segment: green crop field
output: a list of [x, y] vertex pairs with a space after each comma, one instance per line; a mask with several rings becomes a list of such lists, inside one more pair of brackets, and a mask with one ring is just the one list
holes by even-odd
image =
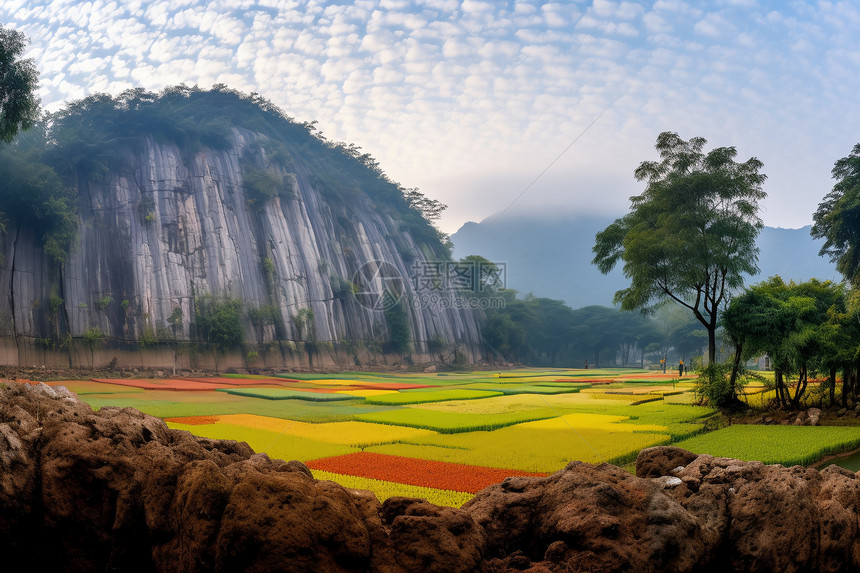
[[479, 390], [455, 389], [445, 390], [408, 390], [400, 392], [394, 392], [366, 398], [366, 402], [371, 404], [386, 405], [402, 405], [435, 402], [442, 402], [450, 400], [464, 400], [484, 398], [501, 395], [501, 392], [496, 392]]
[[757, 460], [768, 464], [801, 465], [811, 464], [827, 454], [846, 451], [860, 447], [860, 428], [856, 427], [759, 425], [734, 425], [712, 432], [681, 441], [674, 445], [690, 450], [695, 453], [705, 453], [722, 457], [729, 457], [745, 460]]
[[549, 418], [556, 416], [557, 412], [549, 408], [519, 412], [510, 412], [494, 414], [477, 414], [428, 410], [413, 408], [405, 408], [386, 412], [367, 413], [356, 416], [359, 420], [394, 426], [405, 426], [432, 430], [442, 433], [459, 433], [475, 431], [488, 431], [523, 422]]
[[353, 396], [342, 394], [314, 392], [279, 388], [267, 388], [253, 388], [219, 389], [219, 391], [239, 396], [243, 396], [273, 400], [279, 400], [292, 399], [319, 402], [325, 402], [355, 399]]

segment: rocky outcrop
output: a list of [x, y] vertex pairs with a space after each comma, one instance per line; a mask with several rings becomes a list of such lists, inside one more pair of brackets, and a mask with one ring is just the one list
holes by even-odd
[[270, 459], [242, 443], [201, 439], [167, 428], [162, 421], [131, 409], [104, 408], [97, 414], [62, 388], [15, 385], [0, 389], [0, 551], [8, 562], [29, 563], [35, 570], [80, 571], [437, 571], [441, 572], [694, 571], [856, 571], [860, 566], [860, 478], [851, 472], [833, 467], [820, 471], [799, 467], [788, 468], [694, 454], [672, 447], [644, 449], [637, 460], [637, 477], [607, 463], [597, 466], [576, 462], [546, 478], [515, 477], [485, 489], [460, 509], [438, 507], [421, 500], [395, 497], [380, 504], [372, 494], [313, 479], [303, 464]]
[[[333, 360], [352, 368], [357, 344], [377, 353], [387, 337], [387, 317], [374, 300], [357, 300], [353, 293], [369, 286], [371, 299], [388, 287], [404, 296], [411, 347], [419, 355], [429, 356], [431, 340], [444, 340], [449, 351], [459, 347], [468, 359], [480, 359], [480, 340], [475, 310], [455, 297], [426, 305], [413, 278], [427, 266], [443, 257], [439, 240], [418, 240], [386, 201], [355, 191], [348, 203], [330, 190], [332, 186], [351, 187], [352, 181], [325, 182], [326, 165], [305, 159], [307, 143], [279, 143], [278, 154], [267, 153], [268, 138], [256, 132], [233, 126], [226, 149], [205, 148], [194, 152], [150, 135], [121, 151], [123, 167], [102, 174], [78, 174], [78, 238], [62, 268], [55, 268], [41, 249], [38, 231], [12, 220], [0, 239], [0, 335], [5, 339], [3, 364], [57, 363], [42, 351], [48, 347], [63, 354], [91, 328], [101, 336], [94, 346], [138, 349], [139, 342], [152, 346], [160, 330], [173, 336], [170, 317], [178, 309], [182, 310], [175, 334], [180, 341], [194, 341], [195, 298], [208, 294], [241, 300], [245, 341], [258, 345], [260, 365], [272, 354], [298, 354], [309, 340], [318, 349], [327, 344]], [[262, 173], [280, 186], [278, 194], [264, 199], [250, 197], [248, 173]], [[67, 366], [89, 365], [93, 348], [72, 360]], [[379, 260], [386, 264], [383, 275], [374, 277], [372, 265]], [[162, 367], [173, 358], [154, 357]], [[360, 275], [369, 280], [368, 286], [355, 282]]]

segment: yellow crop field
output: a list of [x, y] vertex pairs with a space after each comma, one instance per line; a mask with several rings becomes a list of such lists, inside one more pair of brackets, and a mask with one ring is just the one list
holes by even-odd
[[[402, 440], [417, 439], [437, 435], [434, 431], [402, 426], [391, 426], [357, 421], [320, 423], [309, 423], [248, 414], [219, 415], [219, 421], [209, 426], [222, 425], [238, 426], [251, 430], [260, 430], [265, 432], [328, 443], [351, 446], [360, 448], [368, 445], [386, 443]], [[195, 425], [196, 431], [204, 432], [206, 425]]]
[[460, 507], [475, 495], [470, 493], [415, 486], [393, 482], [340, 474], [318, 470], [311, 470], [316, 479], [333, 481], [347, 488], [368, 490], [374, 493], [379, 501], [398, 496], [423, 498], [437, 505]]
[[[537, 394], [519, 394], [498, 396], [477, 400], [455, 400], [443, 402], [411, 405], [410, 408], [446, 412], [446, 411], [470, 414], [498, 414], [512, 412], [521, 412], [549, 408], [555, 409], [559, 414], [563, 414], [575, 411], [577, 407], [588, 406], [619, 406], [619, 400], [613, 399], [600, 400], [588, 395], [574, 393], [570, 394], [541, 395]], [[631, 403], [639, 398], [627, 396], [621, 398]]]
[[523, 423], [516, 426], [521, 429], [562, 430], [570, 428], [596, 430], [611, 432], [645, 432], [664, 433], [669, 429], [664, 425], [628, 424], [623, 422], [628, 420], [628, 416], [581, 413], [575, 413], [554, 418]]
[[555, 472], [572, 460], [577, 460], [594, 463], [631, 458], [642, 448], [670, 442], [669, 433], [637, 433], [626, 427], [633, 425], [607, 422], [599, 427], [587, 427], [588, 423], [597, 424], [597, 420], [580, 419], [580, 427], [559, 422], [547, 428], [530, 426], [541, 422], [531, 422], [490, 431], [479, 431], [460, 434], [443, 434], [409, 442], [369, 447], [366, 451], [464, 464], [538, 472]]
[[245, 442], [257, 452], [263, 452], [276, 459], [305, 461], [322, 457], [333, 456], [360, 451], [356, 446], [332, 443], [291, 435], [283, 431], [274, 431], [226, 423], [222, 421], [214, 424], [204, 425], [187, 425], [169, 422], [168, 426], [174, 429], [186, 430], [195, 435], [215, 439], [227, 439]]
[[350, 395], [360, 397], [373, 397], [385, 394], [391, 394], [397, 392], [393, 390], [361, 389], [353, 389], [351, 390], [337, 390], [336, 393]]

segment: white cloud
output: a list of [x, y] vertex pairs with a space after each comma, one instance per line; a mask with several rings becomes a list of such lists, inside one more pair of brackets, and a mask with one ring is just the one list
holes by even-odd
[[719, 14], [714, 13], [710, 13], [695, 24], [694, 29], [695, 33], [713, 38], [720, 38], [732, 33], [734, 27], [726, 18]]
[[[860, 10], [850, 2], [792, 3], [769, 8], [748, 0], [722, 0], [709, 5], [673, 0], [516, 1], [509, 3], [469, 0], [362, 0], [343, 4], [318, 0], [131, 1], [9, 0], [0, 5], [0, 20], [27, 33], [41, 74], [40, 93], [48, 109], [58, 109], [64, 99], [81, 97], [99, 89], [116, 92], [138, 84], [150, 90], [181, 82], [206, 86], [217, 81], [265, 95], [300, 121], [315, 120], [328, 138], [354, 142], [373, 154], [393, 178], [450, 204], [447, 228], [480, 210], [478, 220], [496, 208], [486, 195], [482, 207], [468, 194], [469, 189], [490, 189], [503, 169], [510, 180], [528, 180], [600, 113], [600, 119], [546, 181], [580, 180], [585, 169], [592, 181], [605, 205], [625, 204], [628, 190], [618, 186], [617, 165], [630, 165], [620, 180], [629, 181], [631, 168], [650, 154], [657, 132], [670, 129], [728, 144], [746, 143], [757, 156], [780, 157], [791, 138], [809, 154], [842, 153], [816, 164], [829, 164], [846, 153], [860, 129], [855, 103], [860, 84], [855, 36]], [[807, 221], [817, 199], [808, 193], [812, 180], [790, 161], [781, 161], [785, 174], [769, 176], [781, 186], [769, 201], [768, 213], [781, 213], [782, 225]], [[579, 195], [554, 183], [528, 197], [529, 203], [592, 208], [595, 194]], [[830, 173], [821, 174], [826, 191]]]
[[628, 20], [634, 19], [644, 12], [644, 8], [640, 4], [626, 1], [616, 2], [609, 0], [594, 0], [590, 11], [598, 16], [606, 18], [618, 18]]

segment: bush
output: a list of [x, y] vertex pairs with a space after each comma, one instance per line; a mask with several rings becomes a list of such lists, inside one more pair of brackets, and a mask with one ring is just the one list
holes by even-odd
[[722, 409], [732, 407], [737, 400], [730, 386], [731, 365], [714, 363], [696, 371], [699, 375], [695, 392], [702, 398], [705, 399], [710, 406]]
[[197, 331], [202, 341], [206, 342], [214, 352], [223, 352], [228, 349], [238, 346], [243, 341], [243, 331], [241, 323], [241, 302], [237, 299], [221, 299], [208, 295], [195, 298], [195, 318]]
[[410, 344], [411, 332], [408, 315], [403, 299], [383, 311], [387, 326], [389, 338], [385, 345], [385, 351], [401, 354], [407, 354], [410, 350]]

